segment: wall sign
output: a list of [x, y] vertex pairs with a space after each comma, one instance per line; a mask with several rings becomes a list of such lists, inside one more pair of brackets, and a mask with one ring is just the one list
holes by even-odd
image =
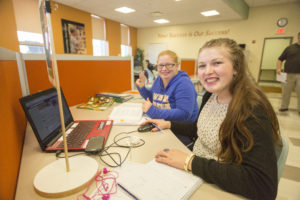
[[187, 32], [176, 32], [162, 33], [158, 33], [157, 36], [159, 38], [195, 38], [203, 36], [207, 36], [222, 35], [227, 35], [230, 31], [230, 29], [226, 29], [224, 30], [206, 30], [204, 31], [198, 30]]

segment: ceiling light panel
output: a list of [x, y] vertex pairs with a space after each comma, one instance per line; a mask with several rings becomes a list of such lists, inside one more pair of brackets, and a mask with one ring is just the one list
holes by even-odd
[[215, 10], [209, 10], [211, 11], [207, 11], [201, 12], [202, 15], [207, 16], [213, 16], [221, 14], [217, 11]]
[[169, 20], [163, 19], [158, 19], [153, 21], [156, 23], [160, 23], [161, 24], [165, 23], [169, 23]]
[[135, 12], [135, 10], [127, 7], [119, 7], [121, 8], [116, 8], [115, 11], [127, 14], [130, 13]]
[[91, 17], [99, 19], [100, 19], [102, 18], [96, 15], [92, 14], [91, 13]]

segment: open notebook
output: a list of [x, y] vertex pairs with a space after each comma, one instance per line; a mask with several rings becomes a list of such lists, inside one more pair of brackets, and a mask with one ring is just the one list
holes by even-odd
[[113, 124], [116, 125], [139, 125], [144, 121], [147, 119], [143, 116], [142, 103], [122, 103], [122, 104], [116, 107], [114, 107], [109, 117], [110, 120], [113, 120]]
[[201, 178], [194, 175], [186, 172], [182, 170], [177, 169], [164, 164], [158, 163], [154, 160], [153, 160], [146, 164], [141, 164], [130, 162], [125, 163], [122, 167], [118, 169], [119, 175], [117, 182], [129, 192], [139, 199], [146, 200], [164, 200], [168, 199], [177, 200], [184, 200], [189, 198], [199, 187], [203, 182]]

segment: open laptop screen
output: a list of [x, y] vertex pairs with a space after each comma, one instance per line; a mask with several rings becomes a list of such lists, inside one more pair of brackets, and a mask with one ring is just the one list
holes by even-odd
[[[33, 130], [39, 141], [43, 144], [43, 148], [55, 137], [61, 132], [61, 127], [58, 102], [57, 93], [55, 87], [50, 89], [46, 90], [21, 98], [20, 101], [24, 110], [27, 118]], [[64, 96], [62, 92], [62, 103], [64, 112], [64, 116], [65, 126], [74, 121], [73, 119]]]

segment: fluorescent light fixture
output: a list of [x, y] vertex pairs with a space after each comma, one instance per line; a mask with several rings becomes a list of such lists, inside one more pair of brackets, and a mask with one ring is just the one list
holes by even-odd
[[210, 16], [219, 15], [219, 12], [215, 10], [209, 10], [211, 11], [205, 11], [200, 13], [205, 16]]
[[169, 23], [169, 20], [163, 19], [158, 19], [153, 21], [156, 23]]
[[123, 13], [127, 13], [125, 14], [135, 12], [135, 10], [127, 7], [119, 7], [121, 8], [116, 8], [115, 11]]
[[99, 19], [100, 19], [102, 18], [96, 15], [92, 14], [91, 13], [91, 17]]

